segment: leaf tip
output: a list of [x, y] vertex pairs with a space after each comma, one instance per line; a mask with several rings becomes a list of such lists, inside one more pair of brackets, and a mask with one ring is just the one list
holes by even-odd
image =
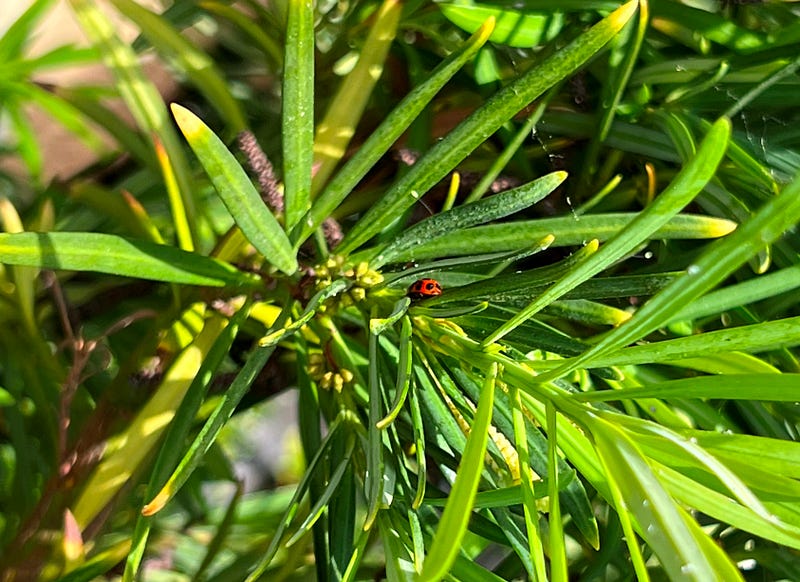
[[72, 512], [68, 508], [64, 513], [64, 525], [62, 547], [63, 554], [68, 563], [75, 563], [81, 560], [85, 555], [85, 550], [80, 527]]
[[180, 116], [186, 114], [183, 112], [188, 112], [188, 109], [177, 103], [174, 102], [170, 104], [170, 108], [174, 117], [177, 118]]
[[165, 486], [153, 499], [142, 508], [141, 513], [144, 517], [149, 517], [160, 511], [166, 504], [170, 497], [170, 494]]
[[736, 222], [726, 219], [715, 219], [708, 226], [708, 234], [710, 238], [717, 238], [728, 235], [735, 230], [739, 226]]
[[157, 134], [153, 133], [152, 135], [153, 145], [155, 150], [156, 156], [160, 164], [167, 164], [169, 159], [168, 154], [162, 140], [161, 140]]
[[633, 15], [635, 11], [639, 6], [639, 0], [631, 0], [617, 9], [607, 17], [609, 22], [614, 28], [621, 29]]
[[732, 126], [731, 121], [728, 117], [722, 116], [713, 123], [712, 129], [720, 132], [726, 136], [726, 140], [729, 139], [730, 134], [732, 130]]
[[496, 24], [496, 20], [494, 16], [489, 16], [478, 29], [475, 34], [476, 39], [482, 44], [486, 42], [493, 32]]
[[195, 134], [202, 128], [202, 123], [198, 117], [193, 114], [190, 110], [176, 103], [172, 103], [170, 106], [171, 111], [176, 122], [184, 135], [188, 138], [193, 134]]

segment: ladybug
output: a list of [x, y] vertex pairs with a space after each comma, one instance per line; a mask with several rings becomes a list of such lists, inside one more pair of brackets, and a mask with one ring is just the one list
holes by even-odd
[[407, 290], [407, 296], [413, 300], [421, 300], [441, 295], [442, 291], [442, 287], [440, 283], [434, 279], [428, 278], [424, 278], [413, 283]]

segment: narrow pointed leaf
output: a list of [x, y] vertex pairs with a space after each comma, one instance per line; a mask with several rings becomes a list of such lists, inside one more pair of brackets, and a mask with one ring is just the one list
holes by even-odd
[[288, 547], [296, 543], [302, 536], [306, 535], [327, 508], [331, 499], [337, 492], [339, 484], [348, 468], [353, 469], [350, 466], [350, 458], [351, 448], [331, 475], [328, 483], [323, 493], [318, 499], [306, 518], [300, 525], [292, 536], [285, 544]]
[[[528, 220], [478, 226], [454, 232], [446, 236], [429, 241], [398, 254], [396, 261], [420, 260], [445, 256], [458, 256], [497, 252], [518, 252], [531, 246], [531, 242], [549, 236], [554, 236], [553, 246], [569, 246], [585, 244], [589, 237], [600, 241], [609, 240], [637, 217], [634, 213], [609, 213]], [[732, 232], [736, 227], [736, 223], [725, 219], [685, 214], [680, 214], [673, 217], [664, 225], [650, 235], [650, 239], [689, 239], [716, 238]]]
[[424, 563], [422, 573], [418, 576], [418, 580], [425, 581], [441, 580], [450, 569], [458, 554], [460, 545], [467, 528], [484, 463], [494, 400], [494, 394], [497, 371], [497, 363], [493, 365], [484, 383], [478, 405], [453, 486], [431, 546]]
[[[246, 304], [240, 308], [215, 340], [203, 361], [176, 412], [173, 420], [170, 424], [154, 465], [144, 498], [155, 495], [168, 476], [170, 471], [177, 463], [190, 430], [216, 371], [227, 355], [241, 324], [250, 313], [250, 305]], [[131, 549], [127, 557], [122, 582], [131, 582], [135, 580], [144, 554], [152, 523], [146, 516], [138, 515], [131, 542]]]
[[712, 314], [721, 313], [732, 308], [741, 306], [792, 291], [800, 287], [800, 263], [792, 266], [714, 291], [692, 302], [673, 316], [670, 321], [688, 320], [704, 317]]
[[[677, 433], [664, 426], [645, 420], [602, 411], [596, 413], [609, 422], [617, 424], [631, 431], [631, 435], [642, 435], [646, 437], [657, 436], [661, 446], [670, 449], [678, 459], [683, 457], [699, 464], [716, 477], [741, 504], [748, 507], [767, 521], [773, 518], [758, 498], [736, 474], [696, 442]], [[648, 457], [658, 460], [658, 454], [653, 452]], [[783, 529], [781, 523], [776, 520], [775, 526]]]
[[699, 511], [732, 526], [794, 549], [800, 550], [800, 528], [794, 527], [793, 535], [789, 535], [780, 529], [775, 527], [772, 521], [766, 521], [751, 510], [736, 503], [729, 497], [710, 488], [702, 486], [695, 480], [667, 467], [658, 465], [655, 469], [656, 473], [663, 481], [673, 495], [681, 502], [695, 508]]
[[314, 8], [312, 0], [289, 0], [284, 69], [282, 127], [285, 209], [286, 231], [290, 230], [309, 208], [312, 175], [314, 128]]
[[725, 374], [714, 376], [702, 376], [694, 378], [686, 378], [632, 388], [576, 394], [575, 398], [586, 401], [607, 401], [642, 398], [658, 398], [663, 399], [682, 398], [733, 399], [793, 402], [800, 401], [800, 374]]
[[381, 361], [378, 356], [378, 342], [379, 336], [371, 330], [368, 342], [369, 368], [369, 401], [368, 418], [369, 424], [367, 428], [366, 473], [364, 478], [365, 490], [365, 495], [368, 504], [364, 527], [365, 530], [370, 529], [377, 515], [383, 496], [385, 480], [385, 470], [384, 449], [381, 431], [378, 427], [382, 414], [382, 387], [380, 369]]
[[172, 110], [178, 124], [236, 223], [250, 242], [268, 261], [286, 274], [290, 274], [297, 270], [297, 262], [287, 238], [276, 219], [264, 203], [244, 170], [233, 155], [217, 136], [197, 117], [193, 113], [177, 104], [172, 104]]
[[414, 385], [410, 391], [408, 396], [416, 451], [416, 458], [418, 467], [417, 474], [417, 486], [414, 499], [412, 503], [412, 509], [417, 510], [422, 503], [425, 495], [427, 478], [426, 444], [424, 428], [421, 409], [419, 400], [416, 390], [416, 384], [412, 375], [411, 381]]
[[99, 272], [108, 274], [175, 283], [210, 286], [241, 285], [253, 286], [259, 280], [250, 274], [241, 272], [231, 265], [216, 259], [187, 252], [172, 246], [155, 244], [149, 241], [130, 239], [108, 234], [60, 232], [46, 233], [31, 233], [14, 234], [0, 233], [0, 263], [35, 266], [52, 269]]
[[[536, 499], [531, 468], [527, 432], [523, 408], [516, 385], [509, 385], [509, 399], [511, 403], [514, 434], [515, 448], [519, 456], [520, 480], [520, 485], [530, 557], [534, 567], [534, 578], [541, 580], [547, 579], [543, 545], [538, 525], [539, 515], [535, 500]], [[556, 467], [551, 473], [556, 480], [558, 474], [557, 465], [550, 465]], [[555, 495], [551, 494], [551, 499], [556, 499], [558, 495], [557, 488]], [[558, 488], [561, 483], [554, 483], [553, 487]]]
[[551, 566], [551, 577], [556, 582], [568, 582], [568, 571], [564, 527], [559, 494], [558, 455], [558, 445], [557, 440], [558, 434], [557, 425], [558, 413], [553, 403], [547, 403], [546, 409], [548, 441], [547, 454], [551, 477], [547, 485], [550, 499], [550, 515], [548, 516]]
[[399, 338], [399, 344], [398, 346], [400, 354], [398, 365], [398, 373], [395, 388], [395, 400], [388, 414], [376, 424], [377, 428], [382, 430], [392, 423], [400, 412], [401, 408], [405, 401], [411, 382], [412, 360], [411, 355], [412, 349], [411, 338], [412, 328], [410, 318], [403, 316]]
[[392, 261], [400, 254], [427, 241], [450, 234], [458, 230], [485, 223], [505, 217], [534, 205], [558, 187], [567, 177], [566, 172], [554, 172], [528, 184], [470, 204], [463, 205], [425, 219], [403, 232], [382, 251], [375, 262], [375, 268]]
[[273, 538], [268, 548], [247, 578], [247, 582], [254, 582], [266, 570], [275, 554], [278, 550], [285, 531], [291, 523], [299, 508], [301, 500], [311, 485], [313, 480], [319, 477], [324, 469], [324, 460], [328, 454], [335, 439], [344, 421], [341, 414], [331, 425], [328, 433], [322, 441], [317, 452], [308, 464], [301, 481], [297, 486], [290, 502], [280, 522], [273, 533]]
[[191, 474], [197, 467], [205, 454], [215, 441], [220, 431], [233, 413], [236, 407], [268, 360], [275, 348], [276, 347], [257, 348], [252, 351], [244, 365], [231, 384], [224, 396], [219, 402], [194, 440], [186, 454], [167, 482], [157, 495], [142, 508], [142, 515], [149, 516], [155, 514], [171, 499], [186, 482]]
[[628, 347], [593, 358], [591, 362], [582, 364], [588, 368], [637, 364], [655, 362], [661, 363], [733, 351], [759, 352], [800, 345], [800, 316], [746, 326], [735, 327], [681, 338]]

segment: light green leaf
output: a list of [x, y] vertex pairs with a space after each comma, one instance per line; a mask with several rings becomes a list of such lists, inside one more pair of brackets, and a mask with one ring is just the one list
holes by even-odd
[[[185, 444], [186, 438], [197, 417], [197, 413], [207, 393], [207, 389], [220, 365], [226, 357], [242, 323], [250, 313], [250, 304], [244, 304], [214, 340], [176, 412], [168, 428], [150, 476], [144, 498], [151, 498], [165, 482], [170, 472], [177, 464]], [[128, 554], [123, 575], [123, 582], [134, 582], [144, 554], [152, 523], [148, 518], [140, 514], [137, 519], [131, 541], [131, 548]]]
[[256, 566], [247, 578], [247, 582], [254, 582], [266, 570], [279, 548], [285, 532], [299, 510], [301, 500], [312, 484], [313, 480], [319, 478], [325, 468], [325, 460], [333, 444], [338, 437], [342, 426], [345, 422], [344, 415], [339, 415], [331, 424], [328, 433], [321, 443], [315, 455], [309, 462], [302, 479], [296, 488], [294, 494], [273, 534], [272, 541], [267, 549], [260, 558]]
[[[636, 218], [637, 214], [615, 213], [550, 218], [485, 225], [454, 232], [447, 236], [424, 243], [397, 256], [397, 261], [420, 260], [445, 256], [459, 256], [497, 252], [518, 252], [531, 246], [533, 242], [548, 236], [555, 236], [552, 246], [571, 246], [585, 244], [589, 239], [609, 240]], [[736, 224], [728, 220], [704, 216], [681, 214], [673, 217], [664, 225], [648, 236], [652, 239], [691, 239], [714, 238], [728, 234], [736, 228]]]
[[800, 287], [800, 263], [792, 266], [776, 271], [739, 283], [733, 284], [712, 292], [694, 301], [670, 318], [670, 322], [693, 319], [704, 317], [775, 296], [792, 291]]
[[[368, 342], [369, 366], [369, 399], [366, 460], [366, 471], [364, 479], [365, 495], [368, 504], [364, 527], [365, 530], [370, 529], [380, 508], [385, 486], [385, 474], [384, 447], [381, 431], [378, 425], [383, 415], [382, 407], [383, 401], [381, 396], [382, 388], [380, 369], [381, 361], [378, 356], [378, 342], [379, 336], [371, 329]], [[373, 308], [373, 318], [377, 309]]]
[[117, 88], [141, 131], [154, 136], [153, 145], [156, 150], [163, 145], [161, 160], [165, 183], [170, 186], [168, 190], [173, 219], [180, 247], [186, 251], [194, 248], [192, 226], [197, 224], [192, 184], [185, 155], [168, 115], [165, 105], [155, 85], [144, 75], [132, 48], [118, 37], [114, 26], [95, 3], [89, 0], [69, 0], [84, 30], [101, 52], [107, 65], [116, 74]]
[[60, 98], [34, 84], [18, 84], [14, 86], [14, 93], [27, 104], [34, 104], [40, 107], [94, 151], [99, 153], [103, 148], [102, 141], [96, 131], [87, 124], [83, 114], [67, 101]]
[[346, 279], [339, 279], [319, 291], [310, 299], [301, 315], [294, 321], [290, 324], [284, 327], [270, 333], [259, 340], [259, 347], [268, 347], [276, 345], [285, 338], [295, 333], [308, 323], [315, 314], [320, 305], [330, 298], [344, 291], [350, 284]]
[[[547, 485], [550, 503], [550, 512], [548, 517], [549, 531], [550, 566], [552, 579], [556, 582], [567, 582], [568, 578], [567, 553], [565, 542], [566, 538], [560, 503], [558, 465], [559, 458], [558, 443], [558, 431], [557, 427], [558, 413], [556, 408], [552, 402], [547, 402], [546, 407], [546, 415], [547, 419], [546, 430], [548, 434], [547, 452], [548, 466], [551, 477]], [[541, 553], [542, 549], [537, 547], [537, 552]], [[517, 391], [517, 399], [520, 393]]]
[[[528, 540], [528, 549], [534, 570], [530, 573], [533, 578], [539, 580], [545, 580], [547, 576], [546, 562], [544, 556], [544, 548], [539, 530], [539, 509], [536, 505], [536, 492], [547, 490], [542, 482], [534, 489], [530, 457], [528, 450], [528, 438], [526, 425], [525, 414], [519, 395], [519, 388], [512, 384], [509, 388], [509, 399], [511, 403], [511, 413], [514, 426], [514, 440], [519, 458], [519, 470], [520, 486], [522, 493], [523, 511], [525, 515], [525, 530]], [[551, 482], [546, 486], [552, 488], [551, 497], [551, 506], [558, 496], [558, 483]], [[552, 469], [550, 473], [554, 479], [558, 480], [558, 464], [551, 464]], [[551, 547], [549, 556], [553, 557], [553, 548]]]
[[495, 29], [489, 39], [493, 43], [501, 44], [513, 47], [531, 48], [540, 45], [548, 32], [551, 21], [554, 17], [552, 13], [540, 12], [524, 12], [479, 4], [450, 4], [440, 3], [439, 7], [445, 17], [457, 26], [470, 33], [474, 33], [487, 18], [492, 17], [496, 20]]
[[[625, 432], [614, 424], [592, 416], [590, 429], [607, 474], [613, 480], [621, 495], [624, 506], [618, 506], [617, 510], [630, 512], [635, 518], [639, 528], [638, 532], [653, 549], [670, 578], [703, 582], [718, 580], [713, 562], [695, 536], [696, 531], [689, 527], [681, 509], [664, 488], [635, 444]], [[629, 545], [637, 541], [628, 539]]]
[[16, 99], [8, 99], [5, 104], [4, 112], [13, 131], [16, 143], [14, 145], [17, 154], [24, 163], [31, 177], [38, 183], [42, 178], [43, 168], [43, 152], [37, 139], [36, 132], [29, 120], [24, 114], [22, 106], [23, 99], [18, 103]]
[[183, 315], [188, 318], [198, 318], [202, 328], [190, 344], [175, 358], [157, 389], [131, 422], [109, 440], [104, 456], [89, 478], [85, 479], [83, 490], [71, 507], [76, 520], [81, 529], [88, 526], [132, 477], [145, 461], [164, 433], [179, 407], [181, 402], [203, 366], [203, 362], [228, 323], [227, 319], [215, 314], [207, 320], [202, 320], [203, 306], [191, 306]]
[[800, 550], [800, 528], [794, 527], [792, 535], [787, 534], [772, 523], [764, 520], [750, 509], [732, 501], [730, 497], [700, 484], [695, 480], [667, 467], [658, 465], [654, 469], [659, 477], [679, 501], [695, 508], [699, 511], [732, 526], [786, 546]]
[[572, 395], [574, 398], [585, 401], [607, 401], [643, 398], [658, 398], [662, 399], [681, 398], [734, 399], [792, 402], [800, 400], [800, 374], [741, 374], [728, 373], [721, 375], [686, 378], [638, 387], [596, 392], [589, 392]]
[[742, 351], [747, 352], [759, 352], [793, 346], [800, 344], [800, 316], [746, 326], [735, 327], [681, 338], [628, 347], [594, 358], [585, 366], [590, 368], [655, 362], [664, 363], [669, 361], [713, 355], [722, 352]]
[[[596, 413], [609, 422], [625, 428], [634, 437], [656, 438], [661, 448], [665, 449], [675, 457], [683, 457], [687, 462], [696, 463], [709, 473], [714, 475], [731, 494], [736, 499], [743, 505], [748, 507], [767, 521], [773, 518], [759, 499], [736, 474], [701, 446], [694, 440], [681, 435], [667, 427], [646, 420], [619, 414], [602, 411]], [[660, 460], [657, 453], [652, 453], [647, 456], [655, 460]], [[783, 526], [776, 520], [776, 527]]]
[[172, 110], [178, 124], [235, 221], [249, 241], [268, 261], [286, 274], [291, 274], [297, 270], [297, 262], [287, 238], [276, 219], [264, 203], [244, 170], [221, 140], [193, 113], [177, 104], [172, 104]]
[[[656, 2], [652, 4], [653, 20], [657, 29], [667, 34], [680, 38], [695, 38], [694, 42], [699, 38], [704, 37], [735, 51], [748, 52], [762, 47], [766, 44], [763, 36], [738, 26], [734, 20], [720, 13], [716, 13], [691, 6], [678, 3], [668, 3]], [[679, 33], [683, 28], [683, 34]]]
[[53, 0], [36, 0], [28, 4], [30, 5], [19, 18], [10, 25], [0, 37], [0, 62], [5, 63], [20, 57], [24, 49], [33, 37], [33, 28], [39, 20], [47, 11], [53, 2]]
[[498, 369], [494, 363], [484, 383], [478, 405], [454, 483], [431, 546], [423, 565], [423, 570], [416, 579], [427, 582], [441, 580], [450, 569], [458, 554], [460, 545], [467, 528], [484, 463], [493, 406], [495, 385]]
[[333, 496], [339, 492], [338, 488], [343, 476], [348, 469], [352, 470], [350, 459], [353, 447], [350, 447], [336, 468], [331, 474], [326, 487], [322, 494], [317, 500], [306, 519], [299, 525], [290, 539], [286, 542], [285, 546], [288, 547], [293, 545], [303, 537], [319, 519], [327, 508]]
[[227, 285], [242, 285], [251, 286], [257, 284], [258, 278], [240, 271], [229, 264], [216, 259], [187, 252], [172, 246], [155, 244], [149, 241], [130, 239], [107, 234], [90, 233], [54, 232], [50, 233], [24, 233], [14, 234], [0, 233], [0, 263], [35, 266], [43, 268], [95, 272], [175, 283], [221, 287]]
[[142, 514], [146, 516], [152, 515], [161, 509], [179, 490], [198, 466], [206, 453], [215, 441], [220, 431], [233, 413], [240, 400], [246, 393], [276, 348], [272, 346], [265, 348], [257, 348], [250, 353], [247, 360], [196, 436], [186, 453], [175, 470], [161, 489], [142, 509]]
[[412, 331], [411, 320], [407, 317], [403, 317], [399, 337], [399, 353], [398, 371], [395, 389], [395, 400], [386, 416], [377, 423], [377, 428], [382, 430], [394, 421], [400, 412], [409, 390], [411, 382], [412, 363], [411, 354], [412, 349], [411, 336]]
[[[723, 458], [736, 458], [745, 465], [756, 466], [761, 470], [772, 474], [772, 477], [779, 476], [794, 479], [800, 479], [800, 465], [796, 462], [800, 453], [800, 442], [749, 435], [695, 430], [683, 430], [679, 432], [710, 452]], [[770, 382], [780, 380], [781, 376], [772, 376]], [[799, 387], [795, 377], [794, 391]], [[798, 482], [794, 480], [794, 487], [798, 486]]]

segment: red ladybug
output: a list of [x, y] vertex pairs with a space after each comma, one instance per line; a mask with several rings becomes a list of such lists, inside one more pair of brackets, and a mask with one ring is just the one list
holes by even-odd
[[421, 300], [441, 295], [442, 291], [441, 284], [436, 280], [429, 278], [425, 278], [415, 282], [407, 289], [407, 296], [413, 300]]

